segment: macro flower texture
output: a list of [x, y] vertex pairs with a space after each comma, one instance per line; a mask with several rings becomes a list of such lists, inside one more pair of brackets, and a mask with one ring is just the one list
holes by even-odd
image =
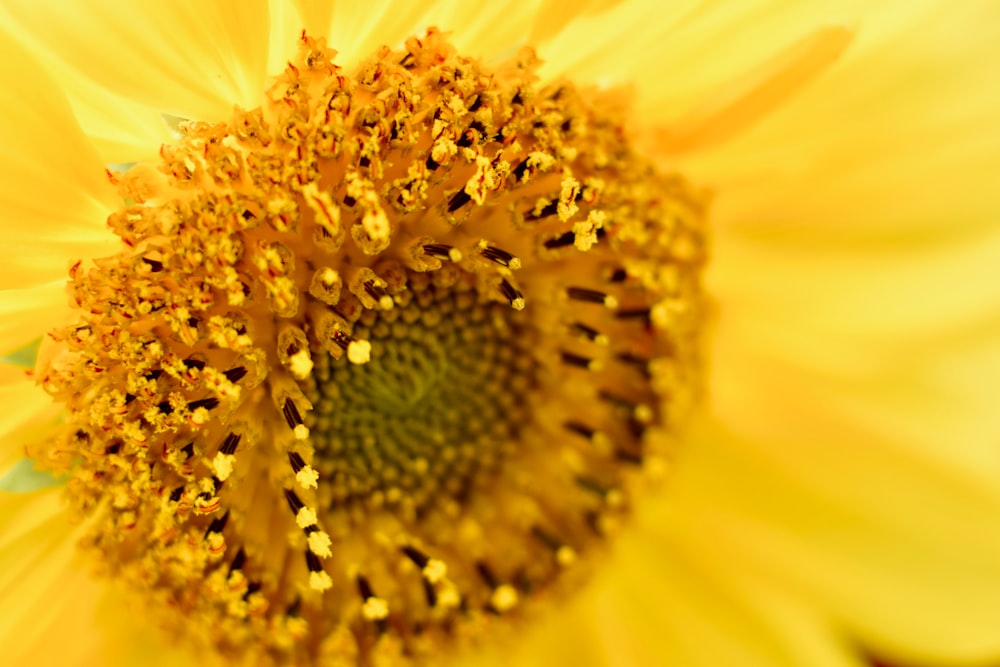
[[6, 665], [472, 665], [922, 667], [1000, 664], [1000, 417], [992, 387], [1000, 372], [1000, 193], [1000, 89], [993, 85], [1000, 56], [1000, 12], [993, 1], [623, 1], [423, 2], [10, 0], [1, 7], [3, 267], [0, 271], [0, 432], [0, 640]]

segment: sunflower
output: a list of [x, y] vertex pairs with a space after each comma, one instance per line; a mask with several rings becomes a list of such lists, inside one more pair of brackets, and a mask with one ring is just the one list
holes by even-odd
[[1000, 101], [987, 82], [998, 42], [991, 4], [757, 3], [725, 8], [706, 3], [438, 4], [226, 3], [206, 2], [138, 6], [12, 3], [4, 11], [4, 219], [8, 241], [2, 294], [5, 404], [0, 559], [9, 610], [2, 641], [13, 663], [179, 664], [193, 659], [241, 664], [404, 664], [450, 654], [471, 664], [863, 665], [872, 655], [920, 664], [973, 664], [1000, 657], [996, 445], [1000, 432], [987, 387], [999, 364], [989, 269], [1000, 248], [992, 224], [1000, 211], [992, 182]]

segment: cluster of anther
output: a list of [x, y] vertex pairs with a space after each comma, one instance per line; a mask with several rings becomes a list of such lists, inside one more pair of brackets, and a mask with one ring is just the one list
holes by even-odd
[[71, 288], [80, 322], [52, 335], [62, 348], [43, 368], [38, 380], [69, 409], [64, 437], [33, 452], [54, 468], [73, 472], [68, 492], [81, 513], [92, 516], [88, 543], [112, 574], [134, 587], [181, 633], [224, 656], [252, 654], [260, 664], [396, 664], [461, 643], [533, 600], [560, 589], [578, 555], [596, 551], [626, 507], [639, 470], [653, 470], [666, 455], [672, 426], [698, 390], [704, 239], [702, 198], [679, 177], [660, 175], [633, 152], [611, 98], [564, 83], [537, 86], [529, 51], [492, 70], [461, 56], [434, 30], [397, 53], [385, 47], [348, 74], [322, 42], [303, 36], [299, 56], [268, 90], [261, 108], [237, 112], [227, 123], [189, 122], [178, 145], [163, 147], [159, 166], [140, 165], [115, 178], [127, 205], [108, 221], [127, 246], [123, 253], [73, 268]]

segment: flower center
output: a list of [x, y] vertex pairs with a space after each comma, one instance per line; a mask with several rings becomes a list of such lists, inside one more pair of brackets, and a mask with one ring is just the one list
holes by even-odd
[[301, 385], [314, 408], [306, 419], [316, 453], [316, 465], [325, 487], [321, 504], [342, 510], [357, 505], [362, 522], [369, 512], [388, 506], [415, 524], [418, 515], [461, 499], [493, 479], [503, 458], [517, 448], [519, 433], [531, 423], [531, 413], [526, 403], [529, 393], [537, 388], [537, 363], [530, 348], [527, 314], [477, 296], [472, 273], [454, 272], [458, 278], [453, 286], [429, 281], [424, 274], [412, 274], [386, 310], [366, 310], [354, 327], [354, 336], [371, 341], [370, 362], [360, 366], [343, 358], [336, 360], [319, 348], [312, 352], [316, 365]]
[[677, 176], [661, 174], [632, 150], [613, 96], [559, 82], [539, 87], [530, 51], [492, 70], [459, 55], [433, 29], [398, 53], [384, 47], [351, 74], [337, 67], [324, 44], [303, 35], [299, 56], [267, 91], [262, 106], [221, 123], [187, 122], [180, 143], [162, 148], [159, 165], [139, 165], [116, 177], [125, 206], [108, 221], [126, 245], [120, 254], [73, 267], [70, 293], [80, 310], [79, 323], [51, 334], [62, 349], [39, 372], [40, 383], [68, 408], [65, 434], [32, 453], [55, 469], [73, 472], [67, 494], [91, 527], [87, 543], [114, 576], [141, 593], [165, 624], [222, 655], [285, 664], [399, 664], [437, 654], [520, 615], [521, 608], [572, 588], [581, 562], [593, 562], [631, 504], [643, 476], [669, 458], [675, 425], [699, 391], [699, 340], [704, 310], [700, 279], [705, 243], [703, 198]]

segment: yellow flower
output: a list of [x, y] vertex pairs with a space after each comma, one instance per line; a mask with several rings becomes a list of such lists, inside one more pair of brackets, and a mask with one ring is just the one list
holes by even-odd
[[[351, 626], [362, 648], [334, 633], [323, 649], [329, 656], [392, 650], [379, 637], [418, 633], [412, 612], [398, 612], [363, 573], [380, 565], [332, 552], [312, 507], [315, 479], [350, 479], [356, 468], [324, 469], [308, 438], [354, 428], [306, 412], [326, 398], [327, 376], [359, 393], [366, 385], [352, 372], [380, 359], [379, 327], [395, 323], [378, 314], [352, 329], [331, 321], [328, 338], [345, 352], [339, 366], [300, 341], [309, 332], [270, 324], [297, 312], [285, 249], [306, 263], [320, 256], [288, 241], [289, 203], [277, 196], [239, 209], [250, 238], [269, 242], [247, 250], [225, 244], [245, 228], [200, 200], [185, 211], [193, 237], [172, 226], [170, 194], [188, 177], [228, 182], [245, 167], [230, 149], [267, 137], [251, 112], [270, 94], [267, 120], [293, 133], [295, 117], [273, 110], [299, 93], [297, 78], [267, 79], [292, 59], [312, 91], [336, 77], [319, 42], [295, 40], [301, 30], [326, 39], [362, 101], [408, 65], [436, 72], [470, 97], [441, 103], [433, 116], [414, 97], [412, 126], [441, 128], [486, 104], [500, 131], [490, 138], [466, 120], [451, 145], [415, 145], [419, 176], [393, 185], [402, 212], [421, 214], [421, 186], [448, 198], [434, 217], [499, 201], [528, 220], [554, 216], [573, 228], [538, 240], [544, 250], [604, 258], [611, 239], [656, 335], [632, 334], [653, 358], [667, 358], [665, 339], [678, 345], [670, 371], [646, 367], [643, 400], [610, 401], [631, 414], [626, 445], [651, 445], [648, 426], [674, 429], [670, 408], [696, 390], [702, 199], [690, 183], [711, 186], [712, 260], [705, 280], [718, 310], [709, 345], [708, 400], [676, 448], [661, 492], [640, 499], [581, 593], [532, 607], [515, 632], [467, 656], [473, 664], [861, 665], [867, 652], [912, 662], [976, 663], [1000, 656], [1000, 549], [996, 454], [1000, 431], [989, 389], [1000, 365], [991, 274], [1000, 247], [994, 179], [1000, 97], [990, 86], [999, 28], [992, 3], [780, 3], [573, 3], [383, 3], [334, 8], [326, 3], [200, 2], [153, 6], [9, 3], [0, 77], [9, 99], [1, 125], [6, 269], [0, 278], [0, 349], [16, 350], [50, 331], [79, 358], [47, 343], [41, 348], [38, 379], [63, 401], [57, 406], [9, 363], [2, 368], [4, 470], [30, 450], [75, 475], [68, 487], [77, 512], [89, 502], [105, 503], [100, 525], [68, 525], [57, 488], [15, 494], [31, 481], [8, 473], [0, 501], [0, 588], [8, 610], [0, 639], [12, 664], [182, 664], [150, 626], [160, 622], [165, 599], [178, 606], [172, 626], [220, 645], [216, 631], [269, 647], [297, 634], [293, 623], [256, 637], [178, 594], [214, 586], [249, 624], [266, 601], [227, 554], [224, 580], [138, 581], [168, 561], [150, 544], [185, 526], [169, 522], [119, 543], [162, 464], [181, 470], [181, 442], [161, 439], [163, 461], [114, 477], [114, 461], [135, 444], [78, 425], [134, 436], [180, 432], [172, 418], [216, 439], [210, 452], [194, 435], [201, 472], [162, 505], [173, 518], [182, 499], [205, 515], [195, 548], [170, 555], [213, 559], [228, 540], [258, 531], [286, 554], [296, 520], [307, 561], [264, 571], [301, 575], [336, 610], [345, 578], [358, 585], [342, 605], [371, 626]], [[575, 313], [557, 298], [531, 307], [540, 289], [519, 291], [517, 259], [558, 265], [568, 256], [468, 239], [467, 246], [420, 237], [405, 271], [437, 270], [451, 261], [482, 260], [482, 286], [505, 310], [458, 300], [421, 322], [468, 310], [470, 328], [496, 346], [496, 330], [473, 323], [501, 321], [518, 359], [550, 352], [581, 373], [541, 384], [562, 400], [596, 368], [539, 336], [556, 332], [554, 323], [519, 328], [514, 313]], [[531, 522], [529, 547], [499, 510], [473, 539], [441, 522], [434, 529], [489, 555], [447, 563], [482, 575], [489, 617], [514, 610], [516, 597], [539, 598], [529, 586], [492, 580], [507, 562], [546, 562], [528, 583], [547, 584], [574, 553], [554, 534]], [[348, 294], [369, 313], [409, 312], [388, 268], [367, 272], [309, 264], [308, 294], [317, 302]], [[349, 241], [366, 250], [394, 242], [401, 233], [363, 177], [371, 162], [333, 174], [357, 216]], [[511, 120], [517, 88], [552, 103], [533, 123], [559, 118], [560, 139], [534, 133], [540, 153], [501, 168], [497, 145], [520, 157], [527, 134]], [[270, 499], [269, 476], [292, 493], [293, 520], [284, 507], [237, 508], [233, 527], [213, 513], [229, 479], [252, 488], [248, 464], [262, 482], [241, 500]], [[250, 155], [246, 169], [283, 187], [305, 172], [296, 193], [316, 221], [332, 208], [305, 160], [257, 170]], [[673, 216], [669, 242], [649, 228], [572, 217], [591, 201]], [[102, 167], [155, 158], [161, 144], [175, 145], [162, 115], [230, 126], [190, 125], [181, 145], [161, 152], [170, 180], [141, 165], [112, 177], [129, 200], [123, 214]], [[249, 320], [200, 318], [170, 308], [192, 304], [191, 275], [204, 275]], [[211, 339], [207, 354], [167, 360], [144, 336], [162, 309], [176, 339], [189, 347]], [[553, 289], [571, 301], [622, 313], [615, 290], [572, 292], [583, 270], [570, 262]], [[395, 534], [433, 599], [457, 599], [441, 566]], [[478, 385], [446, 400], [477, 405], [478, 393], [507, 401], [506, 357]], [[110, 570], [152, 601], [132, 619], [117, 589], [86, 574], [98, 565]], [[634, 83], [630, 152], [615, 154], [618, 90]], [[255, 362], [270, 370], [267, 395], [231, 422], [214, 412], [254, 392]], [[547, 187], [529, 202], [501, 200], [505, 179], [535, 177]], [[179, 390], [145, 413], [142, 434], [119, 418], [165, 385]], [[430, 25], [449, 31], [457, 53], [488, 57], [481, 71], [454, 54], [436, 32], [400, 47]], [[543, 394], [544, 413], [601, 420], [591, 403], [562, 407]], [[554, 516], [583, 507], [559, 486], [542, 508]], [[552, 458], [516, 455], [534, 476], [549, 484]], [[425, 175], [465, 158], [469, 167], [454, 185]], [[135, 323], [116, 328], [67, 326], [125, 312]], [[71, 295], [86, 306], [83, 314], [65, 308], [65, 269], [76, 260]], [[502, 487], [494, 505], [519, 520], [528, 515]], [[108, 560], [94, 563], [74, 550], [82, 534]], [[627, 488], [638, 477], [610, 464], [596, 468]], [[533, 85], [523, 45], [533, 45], [544, 62]], [[566, 445], [568, 466], [590, 470], [581, 445]], [[284, 349], [265, 362], [248, 348], [260, 339]], [[545, 172], [546, 155], [590, 178]], [[254, 278], [226, 270], [246, 250]], [[652, 175], [641, 167], [647, 158], [687, 180]], [[518, 416], [534, 407], [514, 398], [503, 407]], [[384, 43], [401, 59], [367, 59]], [[491, 144], [493, 161], [460, 150]], [[334, 530], [333, 549], [358, 545]], [[327, 235], [346, 232], [326, 213]], [[598, 184], [587, 164], [615, 177]], [[344, 142], [376, 135], [345, 129]], [[161, 365], [136, 375], [153, 353]], [[565, 75], [587, 94], [560, 87]], [[265, 578], [260, 591], [286, 590]], [[582, 152], [567, 138], [589, 137]]]

